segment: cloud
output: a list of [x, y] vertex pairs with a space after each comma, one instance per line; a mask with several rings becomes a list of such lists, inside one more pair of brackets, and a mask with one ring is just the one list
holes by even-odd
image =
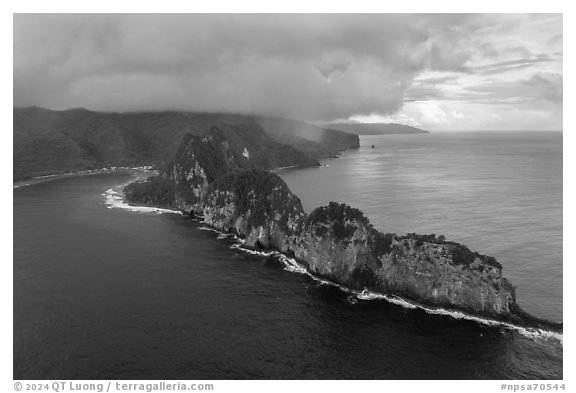
[[351, 61], [342, 54], [339, 56], [336, 54], [322, 59], [316, 66], [320, 73], [330, 82], [333, 74], [337, 72], [344, 73], [348, 70], [351, 65]]
[[450, 93], [450, 88], [457, 87], [461, 74], [453, 72], [435, 72], [436, 76], [420, 77], [416, 78], [409, 87], [406, 92], [404, 102], [435, 100], [454, 99], [454, 92]]
[[376, 116], [356, 117], [355, 119], [362, 122], [388, 122], [399, 123], [433, 131], [445, 131], [510, 130], [562, 130], [561, 115], [555, 112], [555, 116], [550, 116], [551, 110], [545, 107], [528, 105], [504, 105], [489, 103], [478, 104], [473, 102], [427, 101], [407, 102], [398, 113], [387, 116]]
[[38, 105], [56, 108], [83, 106], [106, 110], [178, 109], [253, 112], [291, 116], [310, 120], [349, 116], [358, 113], [393, 113], [402, 105], [405, 88], [418, 73], [425, 69], [460, 69], [466, 57], [452, 46], [438, 42], [441, 37], [449, 35], [439, 20], [425, 16], [394, 15], [16, 15], [14, 22], [14, 105]]
[[554, 61], [551, 56], [544, 54], [540, 54], [536, 56], [498, 62], [496, 63], [488, 64], [471, 68], [470, 72], [474, 73], [487, 74], [491, 74], [511, 71], [532, 66], [532, 65], [540, 63], [545, 63]]
[[484, 98], [497, 99], [504, 99], [517, 98], [533, 101], [544, 101], [561, 107], [563, 99], [563, 79], [562, 75], [555, 73], [537, 73], [527, 79], [520, 79], [512, 81], [506, 81], [492, 82], [469, 88], [470, 90], [480, 92], [485, 94]]
[[[557, 18], [471, 14], [321, 14], [107, 14], [101, 15], [15, 14], [14, 19], [14, 102], [16, 106], [36, 105], [56, 109], [75, 107], [112, 111], [175, 110], [254, 113], [288, 117], [311, 121], [327, 121], [374, 114], [393, 115], [401, 112], [405, 102], [413, 100], [448, 100], [496, 93], [477, 90], [489, 88], [485, 81], [461, 79], [468, 75], [477, 75], [518, 66], [525, 72], [536, 66], [548, 67], [558, 63], [557, 59], [547, 60], [546, 44], [554, 42], [550, 49], [561, 54], [561, 29], [548, 27], [558, 25]], [[518, 40], [514, 29], [527, 29], [526, 37], [534, 30], [541, 31], [542, 39]], [[532, 80], [545, 94], [546, 77]], [[548, 90], [549, 96], [558, 98], [558, 94]], [[530, 94], [527, 89], [516, 93]]]

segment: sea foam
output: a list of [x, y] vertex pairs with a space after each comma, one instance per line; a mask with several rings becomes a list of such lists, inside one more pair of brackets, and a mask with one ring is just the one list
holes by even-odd
[[284, 270], [289, 272], [307, 275], [315, 281], [321, 284], [333, 286], [352, 296], [348, 299], [355, 305], [357, 300], [366, 301], [374, 301], [383, 300], [406, 309], [419, 309], [431, 315], [438, 315], [450, 317], [456, 319], [461, 319], [473, 321], [491, 327], [502, 327], [508, 330], [517, 332], [523, 336], [532, 339], [554, 339], [563, 344], [563, 334], [538, 328], [533, 328], [521, 326], [488, 318], [475, 316], [464, 312], [442, 308], [429, 307], [404, 299], [396, 295], [383, 294], [376, 292], [366, 290], [360, 291], [349, 288], [329, 280], [316, 276], [312, 273], [304, 266], [300, 264], [293, 258], [287, 256], [277, 251], [265, 251], [255, 250], [244, 247], [245, 241], [237, 236], [226, 233], [213, 228], [203, 226], [200, 229], [212, 231], [218, 234], [217, 239], [231, 239], [236, 242], [229, 248], [253, 255], [267, 257], [272, 256], [284, 264]]
[[[203, 218], [196, 220], [202, 225], [198, 229], [216, 233], [219, 240], [229, 239], [235, 242], [229, 248], [253, 255], [264, 257], [276, 257], [284, 266], [284, 270], [294, 273], [303, 274], [324, 285], [330, 285], [338, 288], [344, 292], [351, 294], [354, 299], [365, 301], [374, 301], [383, 300], [395, 305], [408, 309], [420, 309], [429, 314], [446, 316], [456, 319], [462, 319], [474, 321], [481, 324], [493, 327], [498, 326], [503, 327], [508, 330], [515, 331], [528, 338], [535, 339], [554, 339], [563, 344], [563, 334], [538, 328], [532, 328], [520, 326], [514, 324], [476, 316], [459, 311], [441, 308], [428, 307], [402, 298], [396, 295], [383, 294], [366, 290], [360, 291], [352, 289], [326, 279], [316, 276], [295, 260], [277, 251], [267, 251], [255, 250], [244, 247], [246, 241], [233, 234], [223, 232], [207, 225]], [[103, 194], [107, 208], [117, 208], [137, 212], [163, 214], [167, 213], [174, 214], [182, 214], [182, 212], [174, 210], [161, 208], [129, 205], [125, 202], [121, 189], [126, 185], [122, 185], [116, 189], [109, 189]]]
[[[165, 213], [174, 214], [182, 214], [182, 212], [177, 210], [167, 209], [163, 208], [140, 206], [133, 206], [128, 204], [124, 199], [123, 195], [120, 190], [114, 189], [108, 189], [102, 194], [105, 198], [105, 202], [106, 206], [110, 209], [122, 209], [131, 211], [135, 212], [146, 213], [167, 214]], [[118, 187], [123, 189], [123, 186]]]

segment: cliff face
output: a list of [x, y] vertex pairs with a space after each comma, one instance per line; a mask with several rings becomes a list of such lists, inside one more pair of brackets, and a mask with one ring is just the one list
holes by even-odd
[[[438, 244], [410, 238], [404, 238], [391, 234], [383, 234], [374, 229], [362, 212], [345, 205], [331, 203], [312, 212], [306, 223], [300, 246], [295, 251], [295, 255], [307, 263], [312, 271], [357, 289], [370, 288], [383, 293], [395, 293], [427, 304], [457, 308], [478, 314], [493, 315], [508, 314], [510, 304], [515, 302], [514, 288], [501, 274], [501, 269], [487, 257], [472, 253], [464, 245], [448, 242]], [[458, 255], [469, 252], [472, 260], [460, 261]]]
[[186, 211], [194, 210], [198, 212], [202, 210], [200, 203], [204, 197], [209, 184], [223, 175], [238, 169], [263, 168], [270, 169], [283, 166], [296, 166], [319, 165], [318, 161], [310, 158], [290, 146], [280, 144], [270, 140], [264, 132], [255, 127], [251, 129], [243, 129], [240, 134], [231, 129], [212, 126], [201, 136], [186, 135], [181, 146], [173, 158], [163, 170], [161, 176], [170, 180], [175, 184], [175, 206]]
[[[309, 265], [311, 271], [357, 289], [367, 288], [383, 293], [392, 293], [430, 305], [456, 308], [483, 315], [505, 315], [510, 313], [510, 304], [515, 303], [515, 291], [508, 281], [502, 277], [501, 269], [476, 256], [470, 265], [456, 264], [454, 257], [455, 248], [468, 249], [456, 243], [440, 244], [424, 242], [416, 247], [416, 239], [402, 238], [392, 234], [383, 234], [374, 229], [361, 212], [348, 206], [332, 203], [328, 206], [317, 209], [309, 217], [299, 246], [295, 251], [295, 255]], [[317, 218], [319, 209], [323, 213]]]
[[365, 288], [382, 293], [392, 293], [429, 305], [454, 308], [477, 314], [492, 316], [512, 316], [510, 306], [515, 303], [515, 288], [502, 276], [501, 269], [476, 256], [470, 265], [457, 264], [454, 259], [454, 249], [466, 247], [453, 243], [439, 244], [424, 242], [416, 247], [417, 239], [397, 237], [393, 234], [384, 234], [374, 229], [365, 216], [358, 210], [342, 204], [333, 203], [316, 209], [308, 216], [303, 212], [300, 202], [277, 175], [263, 171], [248, 173], [241, 171], [233, 175], [226, 176], [224, 182], [216, 181], [210, 188], [210, 192], [204, 204], [205, 221], [222, 230], [235, 232], [245, 237], [249, 246], [277, 249], [286, 254], [293, 256], [315, 274], [351, 288], [361, 290]]
[[244, 237], [248, 246], [259, 248], [274, 248], [282, 251], [286, 251], [293, 247], [302, 230], [302, 225], [306, 216], [304, 212], [299, 198], [292, 193], [282, 179], [276, 174], [260, 169], [237, 171], [222, 177], [210, 185], [207, 195], [203, 203], [204, 218], [205, 222], [219, 229], [226, 231], [234, 231]]
[[[382, 258], [383, 268], [377, 274], [381, 283], [381, 287], [393, 292], [401, 293], [413, 299], [423, 299], [428, 304], [454, 307], [479, 314], [490, 315], [508, 315], [511, 311], [510, 306], [515, 303], [515, 289], [506, 278], [502, 277], [501, 269], [490, 265], [483, 259], [476, 257], [470, 265], [460, 265], [455, 262], [453, 251], [454, 247], [464, 247], [460, 245], [424, 243], [419, 247], [415, 246], [416, 241], [412, 239], [405, 239], [394, 242], [393, 251]], [[402, 281], [396, 278], [402, 276]]]
[[232, 152], [229, 144], [221, 135], [218, 129], [213, 128], [205, 136], [201, 137], [187, 134], [179, 150], [171, 161], [162, 172], [161, 176], [173, 182], [174, 186], [174, 203], [176, 207], [188, 211], [201, 211], [200, 204], [210, 183], [218, 177], [227, 172], [242, 167], [243, 162]]

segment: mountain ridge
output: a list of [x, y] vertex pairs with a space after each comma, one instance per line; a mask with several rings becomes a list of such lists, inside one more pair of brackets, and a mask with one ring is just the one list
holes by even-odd
[[[160, 167], [166, 165], [167, 158], [174, 155], [186, 134], [201, 136], [212, 125], [242, 133], [258, 132], [261, 139], [270, 145], [272, 151], [277, 151], [278, 144], [289, 146], [310, 159], [316, 160], [334, 156], [340, 151], [359, 146], [359, 138], [339, 131], [325, 130], [315, 127], [322, 137], [317, 140], [310, 139], [303, 130], [313, 127], [298, 121], [247, 115], [220, 113], [164, 111], [154, 112], [99, 112], [81, 108], [58, 111], [37, 107], [13, 108], [13, 181], [39, 176], [103, 168], [113, 166], [130, 166], [153, 165]], [[309, 165], [309, 159], [303, 159], [303, 165]], [[283, 133], [274, 132], [281, 126]]]

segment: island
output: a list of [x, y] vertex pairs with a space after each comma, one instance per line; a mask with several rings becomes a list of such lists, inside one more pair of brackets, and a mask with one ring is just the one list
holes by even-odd
[[520, 325], [561, 331], [563, 325], [536, 318], [523, 311], [517, 304], [515, 288], [502, 274], [502, 267], [495, 258], [472, 251], [462, 244], [446, 240], [443, 236], [408, 234], [402, 236], [377, 231], [361, 211], [345, 204], [331, 202], [306, 214], [298, 197], [294, 195], [278, 174], [270, 170], [274, 163], [262, 161], [261, 152], [252, 149], [250, 141], [241, 139], [231, 141], [218, 126], [210, 126], [202, 136], [186, 134], [179, 149], [158, 175], [126, 185], [124, 191], [127, 201], [132, 204], [149, 205], [178, 209], [192, 216], [203, 216], [204, 222], [223, 232], [233, 233], [245, 240], [244, 247], [274, 250], [294, 259], [312, 274], [352, 289], [395, 295], [422, 305], [461, 311], [474, 315]]

